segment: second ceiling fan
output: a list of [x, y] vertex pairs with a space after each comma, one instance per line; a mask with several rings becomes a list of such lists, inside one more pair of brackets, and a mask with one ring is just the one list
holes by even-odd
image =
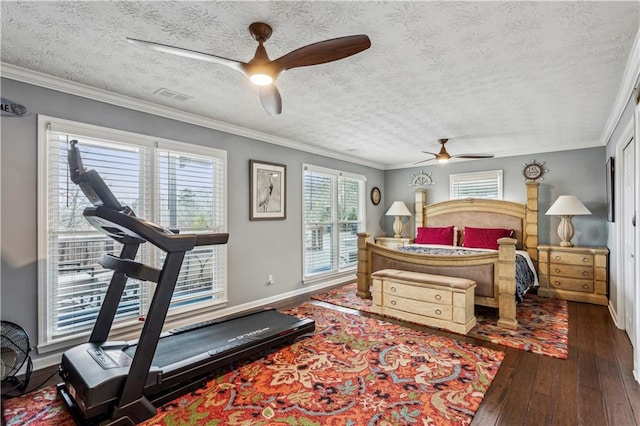
[[299, 48], [274, 60], [269, 59], [264, 44], [270, 37], [273, 29], [266, 23], [256, 22], [249, 25], [249, 32], [258, 43], [254, 57], [247, 63], [210, 54], [139, 39], [127, 38], [130, 43], [154, 50], [194, 59], [210, 62], [227, 66], [245, 75], [255, 84], [259, 86], [259, 92], [262, 105], [266, 112], [272, 115], [280, 114], [282, 110], [282, 102], [280, 94], [275, 84], [275, 80], [282, 72], [294, 68], [321, 64], [343, 59], [367, 49], [372, 45], [367, 35], [358, 35], [348, 36], [322, 41]]
[[450, 155], [446, 150], [445, 145], [448, 141], [448, 139], [439, 139], [438, 141], [441, 145], [440, 152], [436, 153], [426, 151], [422, 151], [423, 153], [433, 155], [434, 157], [413, 164], [420, 164], [428, 161], [435, 160], [442, 162], [446, 162], [454, 158], [480, 159], [485, 158], [492, 158], [495, 156], [492, 154], [462, 154]]

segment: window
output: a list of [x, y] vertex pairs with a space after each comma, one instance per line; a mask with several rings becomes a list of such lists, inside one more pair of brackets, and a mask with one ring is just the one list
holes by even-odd
[[502, 170], [493, 170], [495, 171], [476, 172], [472, 173], [454, 174], [450, 174], [450, 199], [478, 198], [499, 199], [503, 199], [502, 184]]
[[[90, 332], [113, 272], [102, 268], [98, 262], [103, 253], [120, 254], [121, 245], [90, 226], [81, 213], [90, 203], [68, 176], [67, 151], [70, 140], [77, 140], [85, 169], [96, 169], [121, 203], [130, 206], [137, 216], [181, 232], [225, 232], [226, 155], [224, 151], [196, 146], [40, 116], [39, 120], [39, 235], [40, 347], [46, 347]], [[186, 254], [175, 289], [169, 315], [193, 315], [226, 302], [226, 245], [198, 247]], [[151, 301], [155, 284], [129, 279], [118, 309], [113, 329], [131, 327], [145, 314]], [[161, 267], [165, 254], [150, 244], [142, 244], [136, 261]]]
[[346, 271], [351, 271], [357, 266], [357, 233], [364, 229], [365, 213], [364, 207], [365, 177], [310, 165], [303, 165], [303, 195], [304, 275], [305, 279], [317, 278]]

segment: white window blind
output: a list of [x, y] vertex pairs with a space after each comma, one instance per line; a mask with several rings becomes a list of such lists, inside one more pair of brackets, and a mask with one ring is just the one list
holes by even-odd
[[[158, 148], [156, 160], [158, 175], [157, 221], [170, 229], [179, 229], [181, 233], [216, 232], [223, 232], [224, 222], [223, 208], [224, 198], [224, 165], [222, 159], [196, 155], [178, 151]], [[223, 297], [225, 289], [223, 246], [203, 246], [186, 253], [176, 286], [171, 306], [176, 307]], [[161, 256], [160, 263], [164, 262], [164, 253], [159, 251]]]
[[[112, 275], [98, 264], [99, 257], [106, 252], [119, 255], [122, 246], [90, 226], [81, 213], [90, 203], [69, 177], [67, 159], [68, 141], [77, 140], [85, 169], [96, 169], [119, 201], [131, 207], [137, 216], [181, 232], [225, 232], [225, 179], [226, 156], [223, 151], [164, 141], [158, 142], [144, 136], [121, 132], [54, 119], [50, 119], [55, 125], [40, 123], [40, 149], [47, 153], [41, 156], [39, 170], [40, 182], [47, 182], [40, 191], [39, 215], [44, 218], [39, 228], [39, 243], [42, 260], [40, 264], [40, 344], [45, 346], [91, 330]], [[186, 255], [172, 301], [171, 310], [186, 306], [195, 315], [201, 309], [226, 300], [226, 245], [199, 247]], [[117, 312], [113, 328], [135, 321], [147, 312], [155, 284], [129, 279]], [[165, 254], [150, 244], [142, 244], [136, 261], [161, 267]], [[105, 138], [95, 137], [104, 132]]]
[[308, 165], [304, 165], [303, 174], [304, 273], [305, 278], [321, 276], [354, 268], [357, 264], [357, 233], [364, 228], [364, 190], [365, 178], [357, 175], [347, 175], [339, 171]]
[[502, 170], [493, 170], [495, 171], [476, 172], [472, 173], [454, 174], [450, 174], [450, 199], [478, 198], [499, 199], [503, 199], [502, 184]]

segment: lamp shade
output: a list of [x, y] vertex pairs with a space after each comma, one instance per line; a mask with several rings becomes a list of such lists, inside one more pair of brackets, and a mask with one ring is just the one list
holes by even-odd
[[551, 207], [547, 210], [546, 215], [566, 216], [583, 215], [590, 215], [591, 213], [575, 196], [571, 195], [560, 195], [556, 200]]
[[386, 213], [386, 215], [393, 216], [411, 216], [411, 213], [405, 204], [401, 201], [395, 201]]

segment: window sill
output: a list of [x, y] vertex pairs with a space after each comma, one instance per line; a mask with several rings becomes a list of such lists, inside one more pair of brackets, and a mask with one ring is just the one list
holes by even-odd
[[340, 272], [328, 273], [315, 275], [308, 277], [303, 277], [303, 285], [312, 285], [320, 283], [343, 283], [343, 282], [356, 279], [356, 273], [357, 269], [354, 265], [354, 267], [344, 270]]

